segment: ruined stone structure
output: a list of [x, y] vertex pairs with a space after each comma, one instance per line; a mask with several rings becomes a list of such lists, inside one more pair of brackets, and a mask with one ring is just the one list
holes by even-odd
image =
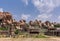
[[[12, 15], [8, 12], [0, 12], [0, 26], [1, 30], [0, 33], [7, 34], [11, 35], [12, 26], [13, 18], [12, 20]], [[8, 30], [3, 30], [6, 29]], [[2, 30], [2, 28], [3, 28], [3, 29]]]
[[[60, 37], [60, 28], [58, 29], [54, 28], [54, 24], [49, 22], [49, 21], [44, 22], [46, 23], [42, 23], [42, 22], [37, 20], [33, 21], [31, 21], [28, 23], [27, 24], [25, 20], [21, 20], [18, 22], [14, 20], [16, 19], [13, 19], [11, 14], [8, 12], [0, 12], [0, 34], [3, 35], [14, 36], [15, 34], [15, 30], [17, 34], [17, 31], [16, 30], [20, 31], [21, 32], [28, 32], [30, 34], [40, 34], [42, 29], [46, 29], [43, 33], [45, 32], [46, 35], [55, 35], [53, 34], [59, 35]], [[47, 32], [46, 33], [46, 31], [47, 31]], [[55, 33], [55, 31], [56, 31], [56, 32]], [[19, 33], [19, 32], [18, 31], [18, 33]], [[57, 33], [58, 33], [59, 34], [57, 34]]]

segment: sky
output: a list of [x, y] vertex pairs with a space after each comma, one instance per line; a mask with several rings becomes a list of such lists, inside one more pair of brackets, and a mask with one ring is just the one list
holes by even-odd
[[18, 21], [22, 19], [25, 19], [27, 21], [33, 20], [34, 22], [35, 19], [44, 21], [48, 21], [46, 20], [53, 22], [60, 22], [60, 0], [0, 0], [0, 12], [10, 12], [12, 15], [14, 20], [15, 19]]

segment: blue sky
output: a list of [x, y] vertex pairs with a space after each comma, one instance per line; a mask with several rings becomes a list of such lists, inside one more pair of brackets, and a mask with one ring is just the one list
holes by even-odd
[[60, 22], [60, 0], [0, 0], [0, 12], [4, 11], [9, 12], [11, 13], [14, 19], [18, 20], [22, 19], [26, 19], [27, 21], [31, 20], [35, 20], [36, 19], [44, 21], [48, 20], [52, 22]]

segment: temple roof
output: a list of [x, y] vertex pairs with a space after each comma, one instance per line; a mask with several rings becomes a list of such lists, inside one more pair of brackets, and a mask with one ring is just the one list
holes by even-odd
[[8, 17], [6, 16], [11, 17], [13, 16], [8, 12], [0, 12], [0, 19], [4, 18], [2, 17]]

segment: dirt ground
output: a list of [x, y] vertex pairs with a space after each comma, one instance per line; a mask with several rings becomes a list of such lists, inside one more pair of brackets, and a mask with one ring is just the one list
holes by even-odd
[[52, 38], [0, 38], [0, 41], [60, 41], [60, 38], [54, 38], [56, 37]]

